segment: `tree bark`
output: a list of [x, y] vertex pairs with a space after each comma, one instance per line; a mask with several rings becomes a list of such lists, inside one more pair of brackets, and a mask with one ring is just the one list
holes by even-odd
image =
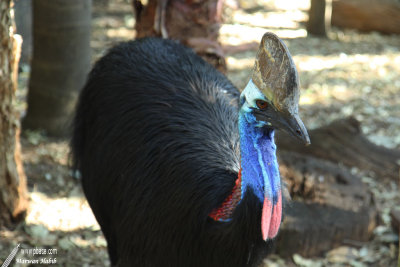
[[21, 35], [23, 39], [20, 62], [26, 64], [30, 64], [32, 53], [32, 0], [15, 0], [14, 3], [15, 20], [17, 33]]
[[355, 243], [367, 242], [372, 235], [373, 230], [377, 225], [377, 210], [368, 187], [362, 183], [360, 179], [345, 168], [341, 168], [335, 163], [298, 153], [285, 151], [280, 153], [280, 171], [282, 178], [286, 183], [292, 199], [285, 209], [285, 219], [276, 242], [277, 253], [288, 258], [295, 253], [308, 257], [319, 255], [350, 240]]
[[23, 122], [24, 128], [45, 130], [50, 136], [65, 136], [69, 134], [69, 129], [75, 105], [79, 92], [83, 85], [90, 68], [90, 37], [91, 15], [91, 0], [34, 0], [33, 5], [33, 34], [34, 50], [32, 62], [32, 68], [29, 86], [27, 115]]
[[335, 0], [332, 4], [332, 24], [339, 27], [356, 29], [365, 32], [376, 31], [388, 34], [400, 34], [400, 5], [399, 1], [393, 0]]
[[310, 131], [311, 146], [304, 146], [283, 132], [278, 134], [277, 145], [281, 150], [292, 151], [304, 155], [322, 159], [346, 166], [350, 168], [355, 167], [361, 170], [368, 171], [374, 174], [381, 179], [385, 178], [389, 178], [394, 180], [398, 179], [399, 168], [398, 161], [400, 158], [400, 151], [388, 149], [384, 147], [375, 145], [362, 135], [359, 122], [354, 117], [350, 117], [336, 121], [326, 126]]
[[137, 37], [154, 36], [179, 40], [184, 44], [193, 48], [195, 52], [201, 56], [219, 70], [225, 72], [226, 70], [226, 65], [222, 48], [218, 41], [220, 24], [222, 19], [222, 10], [223, 0], [207, 0], [203, 1], [195, 0], [148, 0], [146, 5], [142, 4], [146, 1], [134, 0], [134, 8], [136, 16], [136, 25]]
[[27, 195], [26, 178], [24, 173], [20, 156], [19, 133], [19, 119], [14, 108], [13, 103], [15, 100], [15, 91], [17, 87], [17, 70], [19, 57], [20, 53], [21, 39], [14, 35], [13, 31], [9, 30], [13, 27], [11, 13], [11, 0], [1, 0], [0, 3], [0, 96], [0, 193], [0, 225], [10, 226], [14, 223], [18, 222], [25, 218], [27, 206]]
[[277, 143], [281, 177], [286, 183], [293, 200], [287, 207], [284, 222], [276, 243], [277, 253], [287, 257], [297, 252], [305, 256], [316, 256], [345, 242], [364, 242], [368, 241], [377, 223], [377, 210], [368, 187], [361, 182], [360, 178], [352, 174], [349, 169], [354, 167], [360, 170], [369, 172], [376, 179], [383, 179], [398, 180], [400, 151], [389, 149], [373, 144], [362, 135], [360, 128], [360, 123], [355, 119], [350, 117], [335, 121], [328, 125], [309, 132], [311, 145], [306, 147], [284, 132], [277, 133]]
[[306, 26], [307, 31], [309, 34], [323, 37], [327, 37], [327, 30], [329, 30], [331, 22], [331, 0], [311, 0], [311, 6], [308, 13], [309, 15], [309, 19]]

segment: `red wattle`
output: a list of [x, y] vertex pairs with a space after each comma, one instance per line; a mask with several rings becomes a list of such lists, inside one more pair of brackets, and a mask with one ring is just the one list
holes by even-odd
[[234, 188], [233, 188], [232, 192], [224, 201], [221, 205], [220, 207], [214, 209], [209, 215], [210, 217], [216, 221], [227, 220], [232, 216], [234, 210], [238, 204], [241, 199], [241, 169], [240, 169], [238, 174], [238, 178], [236, 179]]
[[273, 205], [271, 201], [267, 198], [264, 199], [261, 222], [262, 234], [264, 240], [271, 239], [273, 239], [277, 234], [280, 226], [282, 215], [282, 201], [281, 192], [279, 192], [278, 195], [278, 202]]

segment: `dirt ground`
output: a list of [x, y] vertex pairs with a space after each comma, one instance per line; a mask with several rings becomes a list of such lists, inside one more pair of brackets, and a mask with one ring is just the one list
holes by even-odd
[[[374, 143], [395, 149], [400, 149], [400, 36], [391, 36], [374, 33], [363, 33], [332, 28], [327, 39], [307, 37], [304, 23], [307, 19], [308, 0], [260, 1], [241, 1], [227, 0], [228, 6], [224, 12], [225, 21], [221, 29], [221, 41], [224, 46], [239, 45], [259, 41], [265, 31], [273, 31], [283, 38], [292, 54], [299, 71], [302, 86], [300, 113], [307, 127], [311, 129], [324, 125], [335, 119], [351, 115], [361, 121], [364, 134]], [[30, 209], [25, 223], [12, 230], [0, 229], [0, 262], [5, 259], [19, 243], [20, 249], [16, 257], [22, 260], [47, 258], [54, 260], [50, 263], [16, 263], [11, 266], [40, 266], [50, 264], [58, 266], [105, 266], [109, 264], [105, 241], [81, 190], [78, 177], [68, 167], [69, 156], [68, 141], [49, 138], [43, 132], [23, 132], [21, 140], [24, 164], [30, 195]], [[362, 179], [369, 187], [378, 206], [381, 224], [375, 229], [372, 241], [354, 246], [344, 245], [316, 258], [308, 259], [296, 254], [286, 260], [274, 255], [265, 260], [265, 266], [352, 266], [356, 267], [371, 266], [396, 266], [398, 250], [398, 235], [391, 229], [389, 211], [400, 204], [399, 182], [383, 177], [376, 177], [372, 174], [364, 174]], [[118, 42], [135, 38], [133, 27], [135, 22], [129, 0], [111, 0], [108, 7], [95, 5], [93, 11], [93, 28], [92, 33], [93, 61], [100, 57], [107, 49]], [[254, 61], [257, 46], [249, 45], [249, 50], [237, 53], [228, 50], [227, 56], [228, 76], [240, 89], [246, 84]], [[24, 66], [20, 77], [17, 106], [23, 116], [26, 108], [25, 100], [30, 67]], [[29, 249], [46, 249], [47, 255], [31, 255]]]

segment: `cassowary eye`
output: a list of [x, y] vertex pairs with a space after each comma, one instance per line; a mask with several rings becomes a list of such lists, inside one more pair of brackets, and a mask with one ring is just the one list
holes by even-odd
[[264, 110], [268, 107], [268, 103], [266, 101], [260, 100], [256, 100], [256, 104], [257, 106], [260, 110]]

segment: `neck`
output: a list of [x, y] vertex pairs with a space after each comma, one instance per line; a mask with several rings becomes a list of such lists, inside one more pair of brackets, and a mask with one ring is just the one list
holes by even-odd
[[280, 178], [276, 156], [276, 146], [274, 142], [274, 130], [259, 126], [261, 126], [255, 119], [252, 113], [240, 111], [239, 114], [239, 130], [240, 140], [241, 162], [241, 194], [243, 198], [247, 191], [251, 190], [263, 204], [261, 219], [262, 236], [264, 240], [271, 239], [275, 237], [278, 231], [281, 221], [282, 203]]
[[280, 190], [280, 180], [277, 160], [276, 157], [276, 146], [274, 142], [274, 130], [256, 126], [252, 120], [252, 114], [244, 113], [240, 112], [239, 119], [240, 148], [241, 154], [242, 178], [242, 195], [243, 197], [247, 190], [252, 189], [254, 194], [263, 202], [266, 196], [271, 200], [277, 201]]
[[263, 127], [257, 122], [252, 114], [240, 111], [239, 114], [239, 127], [241, 160], [241, 166], [236, 183], [231, 193], [220, 206], [212, 211], [209, 216], [217, 221], [229, 221], [234, 210], [248, 191], [252, 191], [263, 204], [261, 219], [262, 236], [264, 240], [271, 239], [275, 237], [280, 226], [282, 205], [280, 179], [276, 154], [276, 147], [274, 141], [274, 131]]

